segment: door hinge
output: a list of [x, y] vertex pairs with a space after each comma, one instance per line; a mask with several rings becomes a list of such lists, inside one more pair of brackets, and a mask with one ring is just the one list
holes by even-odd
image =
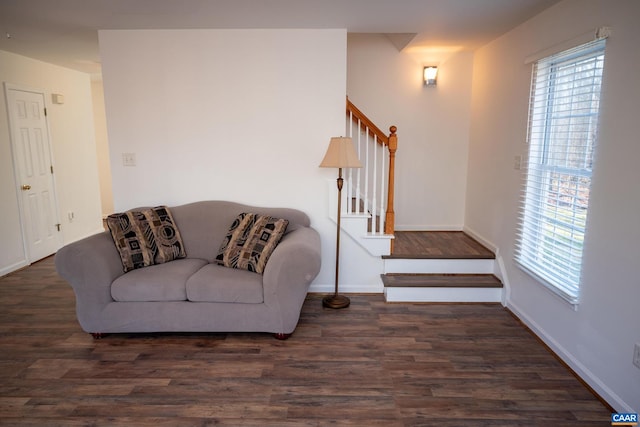
[[47, 115], [47, 109], [45, 106], [44, 111], [45, 118]]
[[50, 169], [51, 174], [55, 173], [54, 172], [53, 167], [51, 164]]
[[54, 225], [56, 226], [58, 233], [60, 230], [61, 224], [59, 223]]

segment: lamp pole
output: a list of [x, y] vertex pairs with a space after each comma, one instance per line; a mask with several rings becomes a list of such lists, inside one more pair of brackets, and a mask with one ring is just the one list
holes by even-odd
[[339, 172], [337, 180], [338, 195], [337, 210], [337, 222], [336, 245], [335, 290], [333, 295], [330, 295], [323, 298], [323, 306], [326, 307], [335, 309], [348, 307], [350, 305], [350, 301], [348, 297], [338, 294], [339, 272], [339, 264], [340, 260], [339, 253], [340, 248], [341, 220], [341, 192], [343, 185], [342, 168], [338, 168]]

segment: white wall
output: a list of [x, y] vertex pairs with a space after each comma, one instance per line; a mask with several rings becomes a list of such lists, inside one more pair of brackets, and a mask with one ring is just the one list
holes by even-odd
[[[343, 133], [346, 84], [346, 30], [107, 30], [99, 33], [112, 172], [114, 208], [118, 211], [138, 206], [162, 204], [173, 205], [204, 199], [230, 200], [254, 205], [294, 207], [306, 212], [322, 236], [324, 263], [316, 284], [331, 284], [335, 257], [335, 224], [328, 219], [328, 180], [335, 180], [338, 171], [318, 168], [331, 137]], [[125, 167], [122, 163], [121, 153], [136, 153], [137, 167]], [[356, 270], [355, 276], [344, 279], [355, 282], [362, 280]], [[346, 253], [342, 262], [350, 263]]]
[[470, 115], [470, 109], [473, 54], [469, 52], [455, 54], [439, 64], [438, 84], [436, 88], [428, 88], [423, 85], [422, 74], [424, 64], [412, 54], [398, 51], [385, 35], [378, 34], [348, 34], [348, 69], [347, 90], [350, 100], [386, 133], [392, 124], [398, 127], [398, 148], [396, 156], [395, 208], [396, 228], [402, 230], [462, 229], [464, 221]]
[[[510, 289], [507, 305], [542, 337], [575, 370], [600, 394], [619, 411], [640, 411], [640, 370], [632, 365], [634, 343], [640, 343], [640, 282], [638, 268], [640, 257], [640, 228], [639, 224], [640, 196], [637, 185], [640, 181], [638, 130], [640, 106], [640, 87], [638, 83], [640, 28], [637, 23], [640, 12], [640, 2], [632, 0], [565, 0], [479, 50], [475, 55], [466, 217], [467, 228], [498, 247], [504, 264]], [[513, 156], [526, 154], [527, 112], [531, 67], [523, 63], [527, 56], [585, 33], [601, 26], [611, 26], [613, 33], [607, 43], [604, 74], [599, 141], [594, 170], [581, 290], [581, 302], [576, 311], [516, 267], [512, 259], [516, 237], [516, 218], [521, 186], [521, 173], [513, 168]]]
[[114, 213], [112, 189], [110, 159], [104, 100], [104, 91], [101, 77], [98, 79], [92, 79], [91, 86], [93, 105], [94, 121], [99, 181], [100, 188], [101, 210], [103, 217], [110, 214]]
[[[44, 92], [51, 135], [51, 141], [55, 170], [56, 190], [64, 244], [94, 233], [101, 227], [96, 162], [90, 83], [88, 75], [0, 50], [0, 81]], [[2, 91], [0, 105], [0, 204], [2, 208], [0, 260], [0, 274], [5, 274], [27, 264], [21, 233], [16, 181], [14, 176], [9, 127], [4, 88]], [[63, 94], [66, 102], [61, 105], [52, 105], [51, 93]], [[67, 217], [69, 210], [74, 212], [74, 219], [71, 223]]]

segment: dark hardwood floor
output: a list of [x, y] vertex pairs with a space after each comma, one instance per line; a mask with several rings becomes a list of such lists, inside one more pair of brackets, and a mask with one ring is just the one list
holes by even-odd
[[494, 304], [386, 304], [381, 295], [353, 295], [350, 308], [342, 310], [323, 309], [320, 295], [308, 295], [297, 330], [288, 341], [278, 341], [269, 334], [147, 334], [109, 335], [98, 341], [82, 331], [75, 319], [73, 292], [54, 272], [51, 257], [26, 269], [0, 278], [0, 425], [57, 426], [322, 426], [440, 426], [609, 426], [610, 411], [502, 306]]

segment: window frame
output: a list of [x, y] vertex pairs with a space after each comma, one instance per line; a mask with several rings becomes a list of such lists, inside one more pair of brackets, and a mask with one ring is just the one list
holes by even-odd
[[[589, 197], [598, 129], [606, 39], [599, 39], [535, 61], [533, 66], [529, 104], [529, 121], [527, 129], [528, 162], [524, 176], [523, 196], [519, 212], [518, 235], [514, 257], [516, 265], [563, 299], [576, 307], [579, 302], [583, 252], [589, 205]], [[580, 86], [581, 81], [589, 71], [593, 72], [591, 83], [585, 86]], [[571, 81], [564, 81], [566, 69], [570, 69]], [[585, 157], [580, 168], [580, 154]], [[567, 96], [567, 88], [559, 88], [563, 84], [570, 88]], [[577, 89], [588, 88], [584, 94]], [[589, 64], [586, 71], [580, 67]], [[581, 109], [588, 104], [586, 113]], [[577, 148], [584, 151], [572, 151]]]

